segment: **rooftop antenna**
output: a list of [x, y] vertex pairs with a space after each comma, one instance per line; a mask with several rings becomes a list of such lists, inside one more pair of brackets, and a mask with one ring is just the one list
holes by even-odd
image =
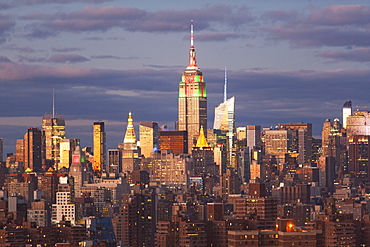
[[53, 87], [52, 101], [52, 118], [55, 118], [55, 109], [54, 94], [54, 89]]
[[191, 47], [195, 46], [194, 45], [194, 35], [193, 24], [193, 20], [191, 20], [191, 36], [190, 34], [191, 38], [190, 36], [191, 41], [190, 39], [191, 43]]
[[226, 65], [225, 67], [225, 75], [224, 90], [224, 102], [228, 101], [227, 100], [227, 74]]

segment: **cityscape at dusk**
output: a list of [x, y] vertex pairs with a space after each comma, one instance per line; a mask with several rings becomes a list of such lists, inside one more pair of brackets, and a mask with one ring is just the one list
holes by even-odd
[[46, 247], [175, 247], [308, 246], [313, 247], [370, 246], [370, 113], [369, 108], [370, 8], [359, 1], [348, 2], [344, 1], [232, 1], [190, 1], [47, 0], [6, 0], [0, 3], [0, 205], [0, 246]]
[[26, 127], [40, 127], [43, 114], [51, 113], [52, 91], [54, 87], [56, 114], [64, 114], [67, 125], [67, 136], [80, 138], [83, 145], [91, 145], [91, 125], [93, 121], [101, 120], [106, 122], [108, 147], [113, 147], [122, 140], [127, 112], [132, 111], [135, 117], [135, 126], [141, 121], [157, 121], [173, 130], [177, 109], [177, 87], [187, 56], [189, 21], [194, 19], [195, 39], [199, 66], [203, 71], [208, 90], [208, 122], [213, 122], [213, 110], [223, 98], [224, 67], [228, 70], [229, 95], [236, 97], [236, 125], [258, 124], [264, 127], [274, 126], [281, 122], [313, 122], [314, 135], [319, 137], [322, 122], [327, 118], [333, 119], [341, 116], [341, 105], [347, 100], [352, 100], [355, 108], [366, 109], [369, 105], [367, 91], [369, 83], [369, 44], [368, 19], [369, 7], [361, 5], [362, 1], [348, 3], [344, 1], [263, 1], [233, 1], [232, 5], [221, 1], [203, 2], [191, 1], [178, 2], [168, 1], [97, 1], [93, 0], [69, 1], [23, 0], [19, 1], [2, 1], [0, 8], [1, 57], [0, 76], [1, 93], [0, 102], [0, 123], [5, 150], [12, 153], [16, 138], [21, 138]]

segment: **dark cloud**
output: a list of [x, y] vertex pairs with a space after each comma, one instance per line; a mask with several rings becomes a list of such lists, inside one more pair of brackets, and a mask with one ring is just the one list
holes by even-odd
[[77, 63], [89, 61], [89, 59], [83, 56], [75, 54], [53, 54], [48, 60], [49, 62], [60, 63]]
[[66, 4], [79, 2], [84, 3], [99, 3], [110, 2], [114, 0], [17, 0], [18, 2], [22, 2], [22, 3], [30, 5], [39, 4], [46, 4], [50, 3], [59, 4]]
[[0, 56], [0, 62], [4, 62], [7, 63], [12, 61], [7, 57], [5, 56]]
[[59, 48], [52, 48], [52, 51], [57, 52], [66, 52], [81, 51], [82, 49], [83, 48], [73, 47], [61, 47]]
[[[196, 35], [196, 39], [198, 41], [224, 41], [232, 39], [237, 39], [243, 37], [244, 37], [244, 35], [232, 33], [204, 33]], [[183, 39], [189, 40], [189, 37], [187, 37]]]
[[41, 57], [33, 57], [23, 56], [19, 56], [19, 62], [23, 62], [21, 63], [26, 62], [30, 63], [39, 62], [46, 62], [47, 60], [47, 58]]
[[335, 61], [343, 61], [362, 62], [369, 62], [370, 60], [370, 48], [361, 48], [363, 49], [359, 49], [347, 51], [331, 51], [319, 53], [317, 56], [324, 58], [331, 59]]
[[123, 57], [111, 55], [97, 55], [95, 56], [91, 56], [92, 59], [119, 59], [117, 60], [124, 59], [138, 59], [138, 57], [123, 58]]
[[104, 32], [112, 28], [117, 27], [130, 31], [153, 32], [181, 32], [189, 29], [189, 19], [196, 19], [196, 30], [210, 29], [213, 23], [226, 23], [230, 29], [236, 29], [246, 24], [254, 21], [255, 19], [247, 9], [243, 7], [237, 7], [218, 5], [213, 5], [198, 9], [178, 10], [169, 9], [150, 12], [142, 9], [125, 7], [111, 6], [98, 7], [88, 6], [78, 11], [67, 13], [59, 12], [46, 14], [38, 12], [19, 17], [24, 20], [32, 20], [36, 21], [32, 31], [26, 36], [35, 38], [38, 37], [43, 38], [54, 35], [61, 31], [70, 32], [93, 31], [100, 31]]
[[[88, 145], [91, 141], [91, 125], [94, 120], [104, 120], [123, 123], [119, 125], [111, 125], [107, 122], [107, 128], [111, 134], [107, 136], [108, 148], [114, 148], [122, 139], [126, 124], [128, 111], [132, 110], [135, 122], [157, 121], [161, 124], [168, 124], [172, 130], [177, 119], [177, 107], [178, 85], [184, 67], [179, 69], [173, 68], [122, 70], [95, 69], [87, 68], [33, 66], [6, 61], [0, 64], [0, 82], [2, 86], [0, 93], [0, 105], [9, 105], [0, 109], [0, 117], [40, 116], [40, 126], [42, 115], [51, 111], [51, 91], [55, 87], [57, 113], [65, 115], [67, 126], [67, 136], [71, 138], [81, 138], [83, 145]], [[273, 126], [278, 123], [296, 121], [308, 122], [313, 123], [315, 133], [319, 134], [323, 121], [327, 118], [341, 117], [341, 107], [346, 100], [351, 99], [355, 105], [364, 106], [369, 105], [367, 85], [369, 86], [370, 70], [348, 70], [344, 69], [319, 71], [311, 70], [272, 71], [265, 69], [263, 70], [242, 70], [238, 71], [228, 70], [229, 96], [236, 96], [236, 114], [237, 126], [244, 126], [248, 124], [257, 124], [266, 127]], [[204, 69], [203, 73], [206, 79], [207, 87], [209, 126], [212, 126], [214, 108], [222, 101], [224, 71], [215, 69]], [[83, 121], [82, 126], [70, 126], [69, 122]], [[91, 124], [85, 121], [91, 119]]]
[[312, 9], [309, 14], [299, 13], [298, 15], [296, 11], [283, 10], [267, 12], [262, 16], [267, 19], [266, 22], [273, 21], [273, 25], [256, 28], [267, 34], [267, 39], [274, 40], [288, 40], [292, 46], [297, 47], [343, 46], [353, 46], [366, 47], [370, 46], [370, 8], [359, 5], [335, 5], [320, 10]]
[[10, 3], [0, 3], [0, 10], [4, 10], [7, 9], [14, 7], [14, 5]]
[[28, 46], [24, 47], [20, 47], [14, 44], [10, 44], [8, 45], [4, 45], [3, 48], [5, 50], [20, 51], [18, 52], [25, 53], [31, 53], [40, 52], [44, 50], [37, 50], [33, 48]]
[[15, 25], [15, 21], [13, 21], [11, 17], [7, 15], [1, 15], [0, 13], [0, 44], [5, 42], [9, 39], [10, 35], [7, 33], [13, 29]]

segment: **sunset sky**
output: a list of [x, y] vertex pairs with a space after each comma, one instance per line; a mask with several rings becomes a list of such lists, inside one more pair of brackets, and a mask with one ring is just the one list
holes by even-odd
[[128, 112], [131, 111], [137, 128], [139, 122], [156, 121], [173, 129], [177, 116], [178, 84], [188, 61], [190, 20], [194, 20], [195, 44], [198, 65], [203, 73], [207, 87], [209, 127], [213, 125], [214, 109], [223, 99], [224, 70], [227, 66], [228, 82], [228, 95], [236, 97], [236, 126], [257, 125], [268, 127], [287, 122], [312, 122], [315, 137], [320, 137], [322, 124], [326, 118], [341, 118], [341, 108], [346, 100], [352, 100], [354, 109], [366, 109], [370, 107], [370, 7], [363, 5], [365, 1], [298, 1], [270, 0], [258, 1], [236, 0], [231, 1], [211, 0], [166, 1], [140, 0], [132, 1], [110, 0], [1, 0], [0, 6], [0, 136], [4, 142], [4, 153], [15, 152], [15, 139], [21, 139], [29, 127], [40, 127], [43, 115], [52, 112], [52, 90], [55, 89], [55, 107], [57, 113], [65, 116], [66, 122], [67, 138], [80, 138], [82, 146], [92, 146], [92, 125], [94, 121], [100, 120], [105, 122], [107, 134], [107, 148], [116, 148], [123, 138], [127, 122]]

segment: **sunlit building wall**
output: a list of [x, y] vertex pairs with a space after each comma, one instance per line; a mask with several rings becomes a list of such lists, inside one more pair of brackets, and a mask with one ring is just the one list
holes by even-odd
[[196, 142], [201, 126], [205, 129], [207, 129], [207, 108], [206, 85], [202, 73], [198, 67], [196, 61], [195, 49], [193, 45], [193, 26], [191, 26], [191, 42], [188, 65], [186, 69], [182, 74], [182, 78], [179, 84], [178, 111], [178, 123], [177, 130], [182, 131], [187, 131], [188, 137], [188, 153], [190, 153], [193, 146]]
[[140, 122], [139, 130], [140, 138], [140, 142], [141, 154], [145, 157], [150, 157], [151, 152], [154, 150], [159, 148], [159, 130], [158, 123], [156, 122]]
[[60, 140], [65, 138], [65, 120], [63, 115], [58, 115], [54, 116], [50, 114], [46, 114], [43, 118], [42, 123], [43, 138], [44, 152], [43, 158], [46, 159], [46, 163], [54, 166], [54, 168], [59, 169], [60, 156]]
[[93, 123], [93, 151], [94, 155], [93, 164], [93, 169], [96, 171], [105, 171], [106, 159], [106, 136], [104, 122], [98, 121]]
[[342, 116], [343, 128], [347, 129], [347, 117], [352, 115], [352, 102], [349, 100], [345, 102], [342, 109]]
[[27, 133], [24, 136], [24, 168], [25, 170], [34, 171], [38, 171], [40, 170], [42, 165], [41, 152], [42, 143], [41, 139], [42, 133], [41, 135], [41, 130], [37, 128], [29, 128]]
[[353, 115], [347, 117], [347, 136], [358, 135], [370, 135], [370, 115], [369, 111], [365, 110], [361, 111], [357, 110], [359, 111], [355, 111]]

